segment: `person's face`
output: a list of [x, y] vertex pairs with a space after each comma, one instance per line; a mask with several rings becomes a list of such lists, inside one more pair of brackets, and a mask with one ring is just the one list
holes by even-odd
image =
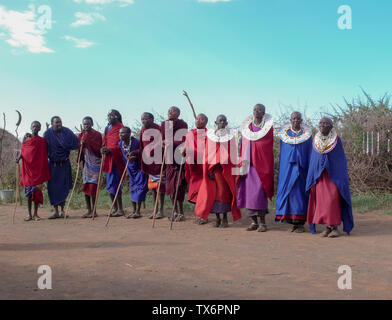
[[168, 111], [168, 119], [172, 121], [174, 121], [178, 119], [179, 115], [179, 113], [177, 109], [172, 107]]
[[195, 122], [197, 129], [202, 129], [206, 128], [207, 122], [207, 120], [205, 116], [203, 115], [198, 115], [195, 121]]
[[255, 106], [254, 106], [253, 110], [253, 114], [254, 118], [258, 119], [262, 119], [264, 117], [265, 113], [265, 108], [261, 107], [263, 106], [257, 105]]
[[92, 124], [90, 120], [89, 119], [85, 119], [84, 121], [83, 119], [83, 129], [86, 131], [90, 131], [92, 127]]
[[330, 132], [332, 129], [332, 125], [328, 119], [326, 118], [322, 118], [319, 123], [319, 129], [322, 134], [322, 135], [327, 136]]
[[146, 114], [142, 114], [141, 119], [142, 124], [145, 129], [146, 129], [150, 128], [153, 123], [153, 118], [149, 117], [150, 116]]
[[41, 130], [41, 126], [40, 123], [36, 122], [33, 122], [31, 125], [31, 131], [33, 135], [37, 135], [40, 130]]
[[225, 116], [218, 116], [215, 123], [216, 123], [216, 124], [219, 130], [220, 129], [224, 129], [227, 125], [228, 124], [227, 120]]
[[300, 128], [302, 123], [302, 118], [300, 114], [298, 113], [292, 113], [290, 120], [292, 128], [296, 130], [297, 132]]
[[59, 132], [61, 130], [62, 126], [62, 122], [60, 118], [57, 118], [53, 119], [52, 125], [53, 129], [55, 132]]
[[113, 125], [114, 124], [117, 122], [117, 119], [115, 115], [113, 114], [115, 113], [110, 112], [107, 117], [109, 124]]
[[126, 130], [128, 129], [121, 128], [119, 134], [120, 140], [125, 141], [129, 141], [130, 135], [131, 133]]

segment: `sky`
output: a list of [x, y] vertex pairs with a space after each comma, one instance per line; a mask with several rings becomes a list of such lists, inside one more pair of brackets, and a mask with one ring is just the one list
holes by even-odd
[[[349, 100], [360, 96], [362, 88], [376, 99], [391, 91], [392, 75], [392, 0], [382, 0], [170, 0], [0, 0], [0, 112], [6, 113], [8, 130], [13, 132], [17, 118], [16, 108], [24, 115], [19, 133], [28, 131], [32, 120], [38, 120], [44, 125], [54, 115], [59, 115], [67, 127], [79, 126], [84, 115], [92, 116], [101, 126], [105, 126], [108, 109], [114, 108], [121, 111], [125, 125], [133, 125], [144, 111], [154, 111], [166, 116], [169, 107], [174, 105], [181, 108], [181, 117], [193, 126], [192, 112], [181, 91], [188, 91], [197, 113], [207, 113], [211, 124], [218, 114], [225, 113], [230, 124], [237, 125], [250, 114], [255, 103], [263, 103], [270, 114], [277, 116], [285, 105], [302, 111], [305, 106], [308, 114], [330, 111], [331, 105], [344, 105], [344, 97]], [[339, 29], [338, 20], [344, 15], [337, 10], [342, 4], [351, 7], [352, 29]]]

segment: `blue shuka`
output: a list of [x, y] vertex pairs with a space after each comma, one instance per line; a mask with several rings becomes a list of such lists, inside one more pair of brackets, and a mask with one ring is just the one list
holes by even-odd
[[[349, 180], [346, 157], [340, 137], [337, 136], [336, 146], [329, 153], [321, 153], [317, 152], [315, 146], [312, 150], [308, 173], [306, 187], [307, 193], [315, 185], [323, 172], [325, 168], [329, 175], [330, 180], [335, 184], [340, 194], [340, 201], [341, 213], [343, 224], [343, 229], [348, 235], [354, 227], [351, 198], [349, 184]], [[316, 229], [314, 224], [310, 224], [311, 233], [316, 233]]]
[[[129, 176], [129, 181], [130, 197], [133, 202], [144, 202], [146, 198], [146, 194], [148, 191], [148, 175], [144, 173], [140, 170], [140, 165], [138, 160], [136, 161], [130, 161], [128, 165], [127, 169]], [[119, 144], [123, 157], [124, 162], [128, 161], [127, 160], [126, 154], [135, 150], [138, 150], [139, 146], [139, 140], [131, 136], [130, 146], [125, 146], [122, 140]]]
[[48, 152], [50, 173], [51, 178], [48, 182], [47, 186], [48, 190], [48, 195], [50, 200], [50, 204], [55, 206], [60, 205], [64, 205], [69, 192], [73, 185], [72, 178], [72, 171], [69, 159], [70, 151], [78, 149], [78, 138], [71, 130], [65, 127], [61, 128], [60, 134], [57, 134], [51, 126], [45, 133], [44, 138], [46, 139]]
[[301, 221], [306, 221], [306, 217], [308, 206], [308, 202], [309, 196], [306, 192], [306, 180], [308, 171], [310, 156], [312, 148], [311, 129], [304, 127], [300, 132], [296, 133], [292, 131], [290, 126], [286, 126], [281, 131], [279, 135], [281, 139], [280, 142], [280, 157], [277, 192], [276, 207], [276, 216], [275, 221], [286, 221], [290, 223], [295, 223]]

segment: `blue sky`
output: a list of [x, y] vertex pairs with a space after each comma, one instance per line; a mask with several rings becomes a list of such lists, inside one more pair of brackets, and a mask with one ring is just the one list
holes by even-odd
[[[124, 122], [130, 125], [145, 111], [154, 110], [164, 115], [170, 106], [175, 105], [181, 108], [183, 118], [193, 124], [192, 113], [181, 90], [188, 90], [197, 112], [205, 112], [212, 120], [220, 113], [225, 113], [231, 123], [239, 124], [251, 111], [255, 103], [265, 103], [268, 112], [277, 115], [281, 105], [307, 106], [308, 113], [327, 111], [331, 104], [343, 104], [343, 97], [351, 99], [359, 95], [362, 87], [375, 98], [391, 91], [392, 13], [392, 1], [386, 0], [327, 0], [236, 0], [209, 2], [194, 0], [0, 0], [0, 111], [7, 113], [8, 129], [13, 130], [17, 107], [24, 117], [20, 132], [27, 131], [32, 120], [39, 120], [43, 125], [53, 115], [61, 115], [64, 125], [72, 128], [80, 123], [83, 116], [90, 115], [103, 126], [108, 109], [115, 107], [123, 114]], [[352, 30], [340, 30], [337, 26], [339, 15], [337, 11], [340, 5], [349, 5], [352, 10]], [[40, 30], [37, 23], [42, 15], [36, 10], [43, 5], [49, 6], [52, 13], [52, 29]]]

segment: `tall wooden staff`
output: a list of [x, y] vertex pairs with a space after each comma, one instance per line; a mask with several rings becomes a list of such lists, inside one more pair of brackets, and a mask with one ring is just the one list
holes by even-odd
[[[101, 161], [99, 174], [98, 179], [96, 195], [94, 205], [92, 219], [93, 221], [95, 217], [98, 200], [99, 195], [100, 183], [103, 169], [105, 158], [105, 154], [102, 154], [102, 158]], [[104, 138], [105, 140], [106, 132], [106, 128], [104, 131]], [[99, 124], [97, 124], [98, 126], [99, 128]]]
[[167, 149], [166, 144], [164, 150], [163, 158], [160, 171], [160, 178], [157, 190], [157, 193], [154, 206], [153, 217], [153, 221], [152, 228], [156, 227], [155, 226], [156, 215], [158, 202], [158, 198], [160, 197], [159, 193], [161, 185], [162, 179], [163, 170], [165, 162], [166, 155], [166, 151]]
[[96, 210], [98, 201], [100, 185], [101, 177], [104, 163], [105, 159], [105, 154], [103, 154], [102, 157], [101, 161], [99, 174], [98, 179], [97, 188], [94, 205], [93, 210], [92, 220], [94, 220], [96, 214]]
[[115, 196], [110, 209], [105, 226], [106, 227], [107, 227], [109, 222], [112, 211], [115, 203], [116, 203], [118, 195], [120, 189], [126, 173], [129, 163], [129, 158], [128, 158], [123, 172], [120, 180], [119, 185], [116, 192]]
[[[15, 200], [15, 205], [13, 215], [12, 223], [14, 224], [15, 221], [15, 217], [18, 203], [18, 194], [19, 196], [19, 201], [21, 206], [22, 204], [22, 203], [19, 185], [20, 183], [19, 178], [20, 180], [20, 167], [19, 163], [20, 162], [16, 163], [16, 181]], [[18, 120], [16, 124], [16, 130], [15, 128], [16, 136], [16, 148], [15, 146], [16, 153], [16, 157], [18, 157], [19, 156], [18, 149], [19, 140], [18, 135], [18, 129], [21, 123], [22, 119], [21, 113], [17, 110], [16, 111], [18, 114]]]
[[184, 90], [183, 91], [183, 95], [187, 98], [193, 112], [193, 114], [195, 119], [197, 118], [193, 105], [189, 97], [187, 92]]
[[184, 162], [184, 159], [186, 159], [186, 158], [182, 158], [181, 161], [179, 173], [177, 181], [176, 190], [175, 194], [174, 203], [172, 211], [171, 216], [170, 230], [172, 230], [174, 214], [177, 200], [177, 197], [179, 186], [182, 170]]
[[83, 144], [81, 144], [78, 154], [77, 161], [77, 169], [75, 179], [72, 190], [71, 194], [68, 201], [64, 216], [64, 223], [66, 223], [67, 213], [68, 215], [69, 209], [69, 208], [73, 195], [77, 183], [80, 167], [81, 157], [83, 149]]

